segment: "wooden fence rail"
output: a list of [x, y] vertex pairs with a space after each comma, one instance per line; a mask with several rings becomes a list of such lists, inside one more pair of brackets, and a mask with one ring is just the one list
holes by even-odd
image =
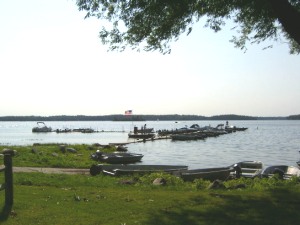
[[0, 190], [5, 190], [5, 206], [12, 206], [13, 204], [13, 175], [12, 162], [12, 158], [15, 154], [15, 151], [13, 150], [8, 149], [4, 149], [1, 155], [5, 156], [4, 157], [4, 166], [1, 166], [0, 168], [0, 172], [4, 172], [5, 182], [5, 183], [0, 185]]

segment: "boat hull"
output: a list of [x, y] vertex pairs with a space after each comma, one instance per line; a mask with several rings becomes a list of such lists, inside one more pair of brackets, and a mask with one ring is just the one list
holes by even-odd
[[128, 164], [138, 162], [142, 159], [144, 155], [141, 154], [131, 153], [122, 152], [108, 153], [97, 152], [93, 154], [92, 153], [91, 158], [97, 161], [113, 164]]
[[196, 140], [205, 139], [207, 136], [203, 134], [190, 133], [188, 134], [179, 134], [171, 135], [171, 139], [175, 141], [183, 141]]
[[280, 178], [285, 179], [289, 179], [293, 176], [295, 176], [300, 177], [300, 170], [299, 168], [294, 166], [280, 165], [276, 165], [274, 166], [270, 166], [266, 168], [262, 171], [261, 176], [262, 178], [266, 178], [274, 176], [276, 174], [278, 174]]
[[185, 181], [193, 181], [196, 179], [200, 179], [212, 181], [219, 180], [225, 181], [226, 180], [230, 177], [230, 174], [232, 170], [232, 168], [226, 167], [220, 167], [218, 168], [213, 168], [199, 169], [183, 171], [180, 175], [181, 178]]
[[92, 165], [90, 169], [90, 174], [92, 175], [96, 175], [101, 173], [101, 172], [106, 175], [115, 176], [129, 175], [136, 174], [146, 174], [158, 172], [175, 173], [181, 171], [187, 170], [188, 168], [187, 166], [183, 165], [122, 165], [124, 164], [108, 165], [99, 164], [97, 165]]
[[155, 136], [155, 134], [153, 133], [141, 134], [137, 134], [131, 133], [133, 134], [128, 134], [129, 139], [130, 138], [139, 139], [145, 139], [154, 138]]
[[260, 176], [263, 169], [263, 163], [260, 161], [241, 161], [243, 162], [239, 162], [231, 166], [231, 167], [235, 169], [235, 171], [232, 175], [237, 178], [241, 177], [250, 178], [258, 177]]
[[32, 132], [52, 132], [52, 128], [48, 127], [34, 127], [33, 129], [32, 127]]

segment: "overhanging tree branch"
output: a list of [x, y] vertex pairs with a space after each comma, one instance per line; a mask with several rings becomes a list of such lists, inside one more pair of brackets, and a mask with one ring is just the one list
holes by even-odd
[[274, 11], [276, 17], [283, 27], [285, 31], [289, 34], [289, 36], [293, 39], [300, 45], [300, 12], [295, 9], [289, 2], [288, 0], [269, 0], [271, 6]]
[[189, 34], [192, 30], [192, 27], [202, 18], [206, 18], [206, 26], [218, 32], [226, 22], [231, 19], [236, 25], [240, 37], [234, 37], [232, 41], [236, 46], [242, 49], [246, 49], [246, 44], [260, 43], [268, 39], [278, 41], [281, 33], [286, 38], [290, 47], [291, 53], [300, 53], [300, 0], [76, 0], [79, 10], [87, 11], [86, 18], [93, 16], [101, 20], [106, 20], [112, 26], [104, 27], [100, 33], [100, 37], [103, 44], [109, 45], [110, 50], [117, 50], [122, 51], [128, 46], [134, 49], [150, 51], [158, 50], [163, 53], [170, 53], [170, 48], [169, 43], [178, 39], [181, 34], [185, 33]]

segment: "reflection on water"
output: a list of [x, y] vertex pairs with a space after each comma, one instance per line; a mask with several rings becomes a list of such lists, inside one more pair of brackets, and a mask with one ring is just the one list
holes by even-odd
[[[136, 143], [128, 145], [129, 151], [144, 154], [142, 164], [176, 164], [187, 165], [191, 168], [200, 168], [230, 165], [237, 162], [247, 160], [260, 160], [266, 165], [282, 164], [293, 165], [300, 157], [300, 121], [289, 121], [285, 120], [277, 121], [262, 121], [231, 121], [232, 125], [240, 127], [248, 127], [248, 130], [215, 137], [208, 138], [204, 140], [190, 141], [180, 141], [162, 140], [143, 143]], [[215, 126], [226, 121], [185, 121], [176, 123], [172, 121], [123, 122], [98, 122], [46, 122], [46, 126], [50, 126], [54, 129], [74, 128], [91, 128], [96, 130], [106, 132], [90, 133], [31, 133], [32, 127], [36, 126], [36, 122], [0, 122], [0, 145], [31, 145], [34, 143], [84, 143], [88, 144], [97, 143], [104, 144], [126, 142], [128, 141], [128, 133], [135, 125], [140, 127], [147, 123], [147, 127], [154, 127], [155, 130], [164, 129], [174, 129], [192, 125], [196, 123], [202, 126], [210, 125]]]

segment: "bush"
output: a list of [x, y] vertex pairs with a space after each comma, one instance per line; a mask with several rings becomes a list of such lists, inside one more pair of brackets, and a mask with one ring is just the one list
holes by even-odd
[[194, 180], [193, 184], [193, 188], [194, 186], [196, 190], [198, 190], [207, 189], [208, 187], [211, 183], [210, 181], [201, 179], [198, 179]]
[[280, 179], [279, 175], [275, 175], [270, 178], [259, 178], [249, 179], [245, 178], [235, 179], [224, 182], [225, 187], [231, 189], [232, 189], [240, 185], [244, 184], [248, 189], [261, 190], [273, 189], [283, 187], [291, 187], [299, 184], [300, 182], [300, 178], [295, 176], [291, 177], [291, 179], [286, 180]]

